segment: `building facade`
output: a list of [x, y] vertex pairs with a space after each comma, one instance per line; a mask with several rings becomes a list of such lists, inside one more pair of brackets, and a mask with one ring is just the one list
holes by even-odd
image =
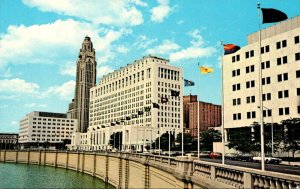
[[19, 134], [9, 133], [0, 133], [0, 147], [1, 151], [3, 149], [14, 149], [18, 147], [18, 142]]
[[95, 58], [95, 49], [93, 48], [93, 44], [90, 37], [86, 36], [82, 44], [82, 48], [80, 50], [77, 62], [76, 75], [75, 97], [69, 105], [69, 109], [68, 113], [71, 114], [71, 118], [78, 119], [78, 126], [77, 131], [82, 132], [86, 132], [88, 127], [89, 119], [89, 107], [90, 95], [89, 91], [96, 83], [96, 70], [97, 64]]
[[[110, 148], [109, 143], [110, 136], [114, 133], [121, 132], [122, 140], [122, 150], [131, 149], [141, 150], [155, 140], [157, 137], [166, 132], [177, 134], [182, 131], [183, 122], [181, 121], [183, 117], [182, 100], [182, 72], [180, 68], [169, 65], [169, 60], [154, 56], [149, 55], [115, 71], [101, 78], [99, 84], [90, 90], [90, 116], [88, 132], [80, 135], [81, 140], [72, 140], [77, 142], [77, 144], [73, 143], [72, 145], [81, 145], [80, 148], [89, 149], [89, 145], [94, 150], [102, 150]], [[154, 107], [153, 102], [160, 107]]]
[[[283, 120], [293, 117], [299, 117], [300, 113], [300, 15], [286, 21], [278, 23], [270, 27], [261, 30], [261, 47], [259, 50], [259, 32], [248, 35], [248, 44], [233, 54], [223, 55], [224, 91], [224, 125], [225, 129], [237, 128], [250, 126], [254, 122], [260, 122], [260, 97], [263, 101], [263, 118], [265, 123], [270, 123], [275, 122], [279, 123]], [[262, 89], [261, 96], [259, 94], [259, 85]], [[261, 70], [261, 82], [258, 78]]]
[[[55, 146], [64, 142], [65, 139], [71, 140], [71, 134], [76, 130], [77, 126], [77, 119], [70, 118], [70, 115], [59, 113], [46, 112], [42, 112], [34, 111], [35, 112], [28, 113], [25, 118], [23, 118], [20, 122], [19, 140], [19, 144], [24, 147], [30, 147], [35, 146], [37, 147], [42, 146], [46, 147]], [[47, 144], [48, 146], [44, 146]]]
[[[222, 123], [221, 106], [210, 103], [199, 101], [198, 103], [196, 95], [188, 95], [190, 96], [185, 96], [183, 97], [184, 117], [184, 124], [186, 128], [186, 130], [193, 136], [191, 137], [196, 137], [198, 136], [197, 131], [198, 133], [198, 116], [199, 118], [199, 128], [200, 132], [206, 131], [207, 130], [211, 127], [217, 127], [221, 126]], [[200, 108], [199, 111], [199, 115], [198, 112], [198, 107]]]

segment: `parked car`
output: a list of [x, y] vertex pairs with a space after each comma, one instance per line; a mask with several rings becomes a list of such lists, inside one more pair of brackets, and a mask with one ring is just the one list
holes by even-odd
[[[280, 164], [282, 161], [282, 159], [269, 156], [265, 156], [265, 163], [274, 164]], [[253, 157], [253, 161], [256, 162], [261, 162], [261, 157], [259, 156], [255, 156], [257, 157]]]
[[225, 155], [225, 159], [233, 160], [237, 160], [237, 155], [239, 154], [233, 153], [226, 153]]
[[210, 158], [210, 156], [209, 156], [211, 152], [209, 151], [201, 151], [199, 154], [200, 158]]
[[248, 153], [244, 153], [242, 154], [237, 154], [236, 159], [240, 161], [245, 161], [249, 162], [253, 161], [253, 155]]
[[222, 157], [222, 154], [217, 152], [211, 152], [209, 155], [209, 157], [213, 159], [217, 159]]

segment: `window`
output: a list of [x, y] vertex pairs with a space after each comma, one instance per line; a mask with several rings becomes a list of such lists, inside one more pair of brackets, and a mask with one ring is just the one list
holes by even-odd
[[246, 84], [246, 88], [250, 88], [255, 87], [255, 81], [253, 80], [251, 81], [247, 81]]
[[253, 57], [254, 55], [254, 50], [251, 50], [250, 53], [250, 57]]
[[281, 44], [282, 43], [278, 42], [276, 44], [276, 49], [280, 49], [281, 48]]
[[241, 99], [239, 98], [235, 99], [233, 99], [233, 106], [240, 105], [241, 103]]
[[281, 58], [277, 58], [277, 65], [286, 64], [288, 62], [287, 57], [288, 56], [285, 56]]
[[300, 70], [297, 70], [296, 73], [296, 78], [299, 78], [300, 76]]
[[270, 68], [270, 61], [265, 61], [267, 62], [262, 62], [261, 65], [261, 69], [265, 69]]
[[283, 90], [285, 91], [278, 91], [278, 97], [279, 99], [284, 98], [288, 98], [289, 96], [289, 91], [287, 90]]
[[237, 114], [233, 114], [233, 120], [241, 120], [241, 113], [235, 113]]
[[250, 112], [247, 112], [247, 119], [251, 119], [256, 118], [256, 112], [254, 111]]
[[279, 108], [279, 115], [289, 115], [289, 107], [284, 107], [286, 108]]
[[299, 42], [299, 36], [295, 36], [294, 39], [295, 44], [298, 44]]
[[233, 92], [234, 91], [240, 90], [240, 84], [236, 84], [232, 85]]
[[262, 78], [262, 85], [270, 84], [271, 82], [271, 78], [269, 77], [265, 77], [267, 78]]
[[280, 41], [276, 43], [276, 49], [278, 49], [283, 48], [287, 46], [287, 41], [285, 40], [281, 41]]
[[263, 101], [270, 100], [271, 100], [271, 93], [265, 93], [267, 94], [262, 94], [262, 99]]
[[246, 69], [246, 73], [254, 72], [255, 71], [254, 66], [255, 65], [250, 65], [252, 66], [247, 66]]
[[283, 73], [285, 74], [281, 74], [277, 75], [278, 82], [279, 82], [283, 81], [288, 80], [288, 73]]
[[246, 96], [246, 101], [247, 105], [249, 103], [255, 103], [255, 96], [249, 96], [247, 98]]
[[239, 76], [240, 74], [240, 69], [236, 69], [238, 70], [233, 70], [232, 73], [232, 77]]
[[295, 54], [295, 59], [296, 61], [300, 60], [300, 52], [296, 53]]
[[271, 117], [272, 115], [272, 110], [270, 109], [266, 110], [263, 110], [263, 117]]
[[297, 96], [300, 96], [300, 88], [297, 88]]

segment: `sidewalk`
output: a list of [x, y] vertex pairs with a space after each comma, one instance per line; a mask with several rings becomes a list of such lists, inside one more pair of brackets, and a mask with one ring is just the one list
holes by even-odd
[[300, 162], [294, 162], [282, 161], [281, 164], [286, 165], [296, 166], [300, 166]]

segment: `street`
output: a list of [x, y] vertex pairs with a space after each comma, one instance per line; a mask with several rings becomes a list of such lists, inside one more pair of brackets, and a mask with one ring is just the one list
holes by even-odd
[[[300, 175], [300, 167], [298, 166], [283, 165], [281, 164], [277, 165], [271, 164], [266, 164], [265, 170], [267, 171], [271, 171], [276, 172], [290, 174], [296, 175]], [[262, 168], [260, 163], [252, 162], [237, 161], [231, 160], [225, 160], [225, 164], [244, 167], [258, 169]], [[200, 159], [200, 160], [204, 161], [220, 163], [223, 161], [220, 159], [201, 158]]]

